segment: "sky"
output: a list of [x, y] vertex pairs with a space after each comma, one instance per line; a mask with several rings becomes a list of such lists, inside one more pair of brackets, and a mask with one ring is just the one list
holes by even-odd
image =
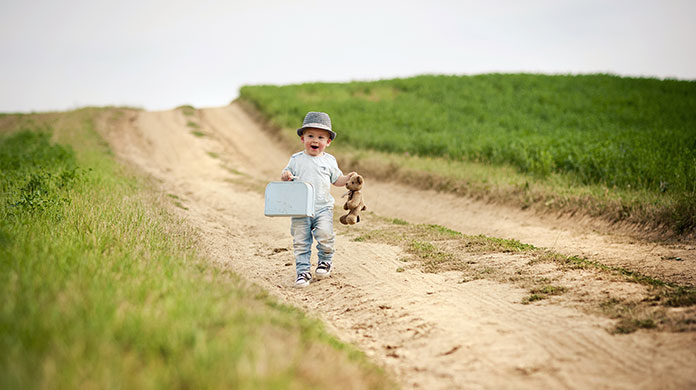
[[197, 107], [224, 106], [237, 97], [240, 86], [260, 84], [289, 84], [320, 81], [342, 82], [413, 76], [420, 74], [450, 74], [465, 75], [496, 72], [527, 72], [557, 74], [609, 73], [625, 76], [696, 80], [696, 0], [601, 0], [377, 1], [258, 0], [254, 1], [112, 0], [0, 0], [0, 112], [19, 112], [64, 110], [87, 106], [124, 105], [160, 111], [188, 103]]

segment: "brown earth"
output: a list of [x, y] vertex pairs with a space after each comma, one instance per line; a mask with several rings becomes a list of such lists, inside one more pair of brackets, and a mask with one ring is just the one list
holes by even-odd
[[[582, 223], [484, 203], [437, 192], [416, 190], [396, 184], [366, 180], [365, 197], [369, 210], [358, 228], [338, 225], [333, 277], [313, 283], [308, 289], [293, 289], [294, 269], [288, 218], [264, 218], [263, 186], [278, 178], [290, 155], [236, 103], [226, 107], [202, 109], [189, 116], [182, 110], [155, 112], [130, 111], [122, 118], [104, 118], [99, 127], [119, 158], [152, 176], [172, 201], [172, 208], [200, 232], [201, 249], [212, 261], [266, 288], [271, 294], [322, 319], [338, 338], [356, 345], [407, 388], [419, 389], [576, 388], [696, 388], [696, 332], [670, 332], [655, 328], [622, 335], [610, 333], [616, 321], [587, 308], [585, 302], [596, 302], [609, 297], [644, 293], [645, 287], [607, 276], [554, 269], [548, 265], [528, 267], [515, 254], [469, 255], [478, 262], [520, 267], [564, 281], [575, 293], [525, 305], [520, 302], [530, 293], [520, 285], [493, 278], [482, 278], [464, 283], [459, 272], [428, 273], [402, 260], [410, 258], [401, 248], [381, 243], [353, 241], [357, 230], [380, 225], [380, 217], [397, 218], [414, 223], [435, 223], [466, 234], [511, 238], [569, 255], [577, 255], [686, 285], [696, 285], [696, 249], [693, 245], [648, 243], [627, 236], [594, 232]], [[340, 205], [343, 190], [337, 187], [334, 196]], [[664, 309], [678, 314], [686, 309]]]

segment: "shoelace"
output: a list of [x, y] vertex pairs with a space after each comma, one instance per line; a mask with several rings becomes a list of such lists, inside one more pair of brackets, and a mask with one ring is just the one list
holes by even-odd
[[304, 281], [308, 281], [311, 280], [311, 277], [309, 273], [300, 273], [302, 274], [298, 275], [296, 282]]

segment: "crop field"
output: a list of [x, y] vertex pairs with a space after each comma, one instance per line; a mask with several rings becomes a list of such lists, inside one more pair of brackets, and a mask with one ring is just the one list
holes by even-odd
[[552, 172], [569, 173], [580, 182], [646, 188], [658, 191], [696, 191], [696, 82], [623, 78], [606, 75], [571, 76], [552, 76], [525, 74], [492, 74], [476, 76], [423, 76], [405, 79], [339, 84], [320, 83], [284, 86], [248, 86], [241, 89], [241, 97], [251, 101], [283, 127], [295, 128], [308, 110], [321, 110], [331, 113], [341, 141], [357, 147], [391, 152], [474, 160], [497, 164], [511, 164], [520, 170], [544, 176]]
[[241, 98], [251, 102], [278, 126], [292, 129], [297, 128], [306, 112], [312, 109], [331, 113], [340, 142], [354, 148], [479, 162], [487, 164], [511, 166], [542, 180], [552, 173], [564, 175], [570, 182], [579, 185], [598, 185], [625, 190], [635, 189], [689, 199], [682, 202], [691, 204], [696, 193], [696, 81], [686, 81], [628, 78], [606, 75], [556, 76], [528, 74], [488, 74], [473, 76], [426, 76], [370, 82], [322, 83], [281, 86], [248, 86], [241, 89]]
[[696, 82], [623, 78], [605, 75], [580, 76], [494, 75], [475, 76], [423, 76], [405, 79], [339, 84], [320, 83], [284, 86], [249, 86], [241, 88], [241, 96], [251, 101], [283, 127], [295, 128], [308, 110], [321, 110], [331, 113], [342, 142], [361, 148], [513, 165], [523, 171], [544, 175], [554, 171], [572, 174], [579, 182], [690, 192], [696, 191]]

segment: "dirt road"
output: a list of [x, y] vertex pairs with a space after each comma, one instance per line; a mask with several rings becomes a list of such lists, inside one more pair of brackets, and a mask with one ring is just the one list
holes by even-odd
[[[696, 388], [696, 336], [694, 332], [673, 333], [643, 330], [626, 335], [611, 335], [612, 320], [551, 300], [526, 306], [520, 302], [528, 292], [514, 285], [483, 279], [462, 283], [459, 273], [424, 273], [414, 266], [396, 273], [403, 264], [401, 248], [382, 244], [352, 241], [350, 229], [338, 225], [334, 275], [303, 290], [293, 289], [294, 270], [288, 219], [263, 217], [263, 197], [259, 190], [269, 181], [276, 181], [290, 154], [264, 131], [235, 103], [225, 107], [198, 110], [192, 117], [179, 110], [156, 112], [131, 112], [120, 121], [106, 120], [99, 127], [119, 157], [155, 178], [177, 206], [171, 207], [201, 232], [202, 248], [213, 261], [266, 288], [271, 294], [324, 320], [330, 330], [342, 340], [353, 343], [386, 369], [407, 389], [446, 389], [551, 388], [558, 389], [615, 388]], [[378, 215], [418, 223], [436, 223], [464, 233], [511, 238], [571, 255], [581, 255], [610, 264], [623, 265], [651, 275], [694, 285], [695, 248], [684, 245], [674, 247], [636, 242], [626, 237], [602, 235], [580, 226], [569, 226], [563, 221], [432, 192], [417, 191], [394, 184], [367, 181], [365, 197], [371, 211]], [[611, 280], [597, 287], [605, 293], [612, 289]], [[664, 257], [680, 257], [683, 261], [664, 261]], [[338, 199], [343, 191], [337, 188], [334, 196]]]

